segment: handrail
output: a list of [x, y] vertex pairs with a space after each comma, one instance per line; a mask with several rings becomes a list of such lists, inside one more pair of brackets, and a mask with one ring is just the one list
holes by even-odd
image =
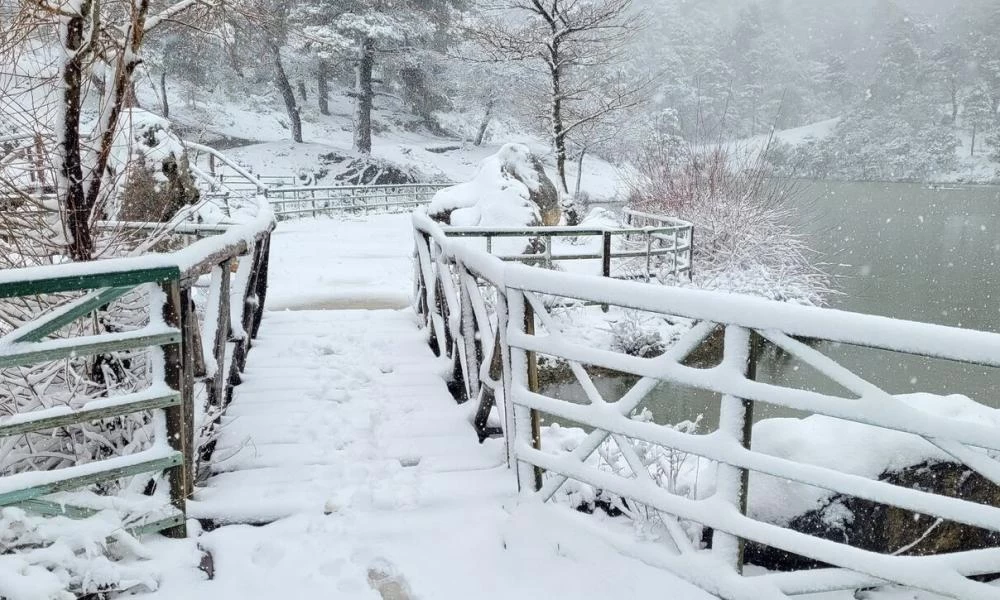
[[[150, 358], [161, 357], [148, 387], [119, 396], [78, 400], [68, 408], [59, 406], [0, 418], [0, 436], [26, 435], [36, 431], [151, 410], [164, 414], [151, 449], [139, 453], [41, 473], [26, 473], [0, 477], [0, 505], [16, 504], [45, 514], [86, 515], [92, 512], [80, 507], [50, 503], [42, 497], [50, 493], [134, 475], [162, 471], [167, 472], [174, 511], [137, 529], [143, 532], [164, 530], [168, 535], [185, 536], [186, 500], [192, 492], [197, 460], [211, 454], [212, 445], [197, 447], [195, 423], [214, 430], [240, 379], [261, 320], [266, 293], [270, 236], [275, 224], [273, 211], [262, 196], [243, 198], [243, 210], [227, 223], [203, 224], [190, 222], [144, 223], [115, 221], [97, 223], [98, 229], [166, 234], [197, 238], [186, 247], [167, 253], [0, 271], [0, 300], [58, 294], [66, 301], [0, 338], [0, 368], [62, 360], [79, 361], [81, 357], [159, 348]], [[131, 331], [115, 332], [99, 328], [94, 333], [69, 337], [49, 337], [77, 322], [97, 322], [96, 313], [122, 297], [148, 297], [143, 318], [150, 324]], [[207, 306], [199, 315], [191, 288], [206, 274], [210, 275]], [[195, 388], [204, 388], [208, 407], [194, 404]], [[194, 412], [206, 410], [211, 412], [196, 420]], [[70, 334], [88, 329], [76, 325]]]
[[283, 186], [269, 187], [266, 194], [279, 220], [287, 219], [299, 215], [308, 215], [314, 217], [322, 215], [385, 212], [414, 209], [429, 204], [436, 192], [455, 184], [450, 183], [407, 183], [405, 184], [310, 186], [301, 186], [295, 187]]
[[255, 177], [248, 171], [230, 159], [224, 154], [215, 149], [208, 146], [188, 141], [184, 141], [184, 145], [189, 148], [208, 154], [220, 161], [256, 187], [258, 193], [266, 193], [267, 189], [264, 185], [257, 181]]
[[[625, 499], [623, 506], [644, 505], [659, 512], [666, 530], [679, 553], [676, 574], [725, 598], [785, 598], [789, 595], [895, 583], [965, 600], [998, 598], [1000, 592], [969, 577], [1000, 572], [1000, 549], [976, 550], [920, 558], [878, 554], [747, 517], [747, 488], [751, 474], [762, 474], [943, 519], [1000, 532], [1000, 508], [761, 453], [750, 446], [751, 423], [756, 403], [777, 405], [911, 435], [989, 481], [1000, 485], [1000, 463], [981, 450], [1000, 451], [1000, 428], [990, 423], [924, 412], [855, 373], [799, 338], [1000, 368], [1000, 334], [906, 321], [723, 293], [598, 278], [509, 262], [460, 241], [420, 211], [412, 216], [417, 248], [415, 307], [429, 331], [433, 349], [453, 364], [450, 388], [458, 401], [477, 402], [475, 423], [481, 437], [502, 436], [524, 498], [548, 501], [569, 478]], [[578, 335], [565, 335], [550, 311], [564, 301], [599, 304], [690, 320], [692, 327], [659, 358], [641, 358], [592, 346]], [[718, 429], [708, 435], [691, 435], [664, 424], [628, 418], [663, 381], [718, 394], [722, 398]], [[697, 500], [668, 492], [638, 455], [636, 443], [706, 458], [718, 464], [715, 497]], [[764, 345], [775, 347], [817, 370], [849, 394], [827, 394], [756, 380], [754, 359]], [[834, 566], [816, 573], [801, 572], [743, 578], [740, 574], [745, 539]], [[538, 386], [538, 355], [565, 361], [583, 392], [578, 399], [553, 398]], [[541, 414], [578, 423], [590, 431], [574, 450], [542, 449]], [[635, 375], [639, 381], [616, 403], [603, 398], [585, 365]], [[695, 522], [713, 530], [711, 558], [702, 555], [700, 567], [685, 570], [685, 558], [695, 548], [677, 519]], [[707, 369], [686, 365], [685, 359], [700, 348], [718, 349], [722, 331], [722, 363]], [[610, 443], [622, 456], [617, 467], [587, 459]], [[926, 572], [917, 565], [936, 565]]]

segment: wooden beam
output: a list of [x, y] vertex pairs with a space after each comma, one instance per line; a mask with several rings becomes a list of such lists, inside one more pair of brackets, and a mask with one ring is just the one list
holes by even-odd
[[[35, 485], [6, 492], [0, 492], [0, 506], [17, 504], [56, 492], [77, 489], [95, 483], [145, 473], [169, 469], [182, 463], [183, 458], [179, 452], [174, 452], [164, 457], [134, 462], [120, 466], [98, 469], [94, 469], [92, 464], [79, 465], [43, 474], [67, 472], [63, 477]], [[35, 476], [39, 473], [24, 473], [5, 477], [11, 479], [26, 475]], [[84, 474], [74, 475], [81, 471], [88, 471]], [[105, 462], [118, 462], [113, 459]]]
[[[165, 410], [167, 442], [178, 454], [183, 451], [187, 434], [185, 414], [186, 407], [182, 397], [182, 402]], [[163, 373], [164, 383], [170, 388], [179, 392], [183, 391], [183, 375], [182, 344], [176, 344], [163, 347]], [[177, 466], [169, 471], [168, 476], [171, 503], [179, 512], [186, 514], [187, 485], [186, 480], [190, 474], [185, 470], [183, 458]], [[163, 321], [173, 327], [181, 328], [181, 308], [180, 285], [176, 280], [162, 287], [166, 298], [162, 308]], [[187, 537], [186, 525], [182, 523], [165, 531], [166, 536], [179, 538]]]
[[94, 421], [147, 410], [160, 409], [175, 406], [180, 403], [180, 394], [172, 393], [153, 398], [92, 409], [85, 409], [76, 410], [60, 415], [27, 420], [11, 424], [5, 424], [0, 420], [0, 437], [6, 437]]
[[[0, 368], [30, 365], [76, 356], [89, 355], [147, 347], [175, 344], [181, 340], [181, 331], [171, 330], [148, 333], [146, 329], [142, 329], [122, 334], [85, 336], [77, 338], [8, 346], [0, 350]], [[23, 346], [31, 350], [11, 352], [12, 348], [20, 351]]]
[[[72, 291], [87, 290], [110, 287], [134, 287], [146, 283], [158, 283], [178, 279], [181, 273], [177, 266], [162, 267], [73, 275], [40, 279], [25, 279], [14, 281], [0, 282], [0, 298], [4, 298]], [[100, 262], [94, 264], [100, 267]]]
[[97, 290], [65, 306], [61, 307], [20, 329], [15, 331], [9, 336], [12, 343], [25, 342], [37, 342], [48, 336], [81, 317], [90, 313], [130, 292], [134, 287], [126, 286]]

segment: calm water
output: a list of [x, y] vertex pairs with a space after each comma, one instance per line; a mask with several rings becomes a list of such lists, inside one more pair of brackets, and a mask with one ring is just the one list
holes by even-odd
[[[972, 186], [929, 187], [917, 184], [851, 183], [822, 182], [802, 184], [800, 223], [811, 244], [829, 264], [827, 270], [836, 277], [836, 287], [841, 293], [831, 299], [831, 306], [845, 310], [974, 329], [1000, 332], [1000, 187]], [[891, 393], [923, 392], [964, 394], [982, 403], [1000, 408], [1000, 371], [825, 343], [819, 350]], [[718, 413], [718, 396], [663, 384], [647, 404], [659, 422], [674, 423], [703, 415], [706, 427], [714, 428]], [[764, 356], [758, 366], [759, 380], [842, 395], [844, 391], [807, 367], [787, 359]], [[628, 389], [631, 381], [606, 377], [596, 383], [608, 400], [616, 400]], [[569, 399], [583, 394], [575, 385], [553, 386], [546, 392]], [[759, 405], [755, 417], [792, 416], [794, 411]]]

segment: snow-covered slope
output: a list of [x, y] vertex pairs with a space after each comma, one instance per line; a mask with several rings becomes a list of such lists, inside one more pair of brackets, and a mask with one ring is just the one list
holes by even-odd
[[[358, 156], [352, 149], [353, 102], [344, 89], [332, 88], [330, 96], [330, 116], [320, 115], [313, 102], [302, 105], [303, 145], [292, 142], [286, 112], [268, 88], [241, 98], [232, 98], [220, 92], [200, 94], [195, 102], [188, 102], [168, 86], [171, 119], [188, 139], [226, 148], [227, 153], [260, 174], [302, 177], [311, 184], [329, 184], [341, 165]], [[546, 141], [529, 133], [503, 133], [479, 147], [457, 137], [442, 137], [429, 132], [391, 98], [380, 97], [377, 102], [382, 108], [375, 111], [372, 157], [418, 172], [427, 181], [467, 181], [474, 176], [482, 160], [496, 153], [505, 142], [525, 143], [544, 162], [550, 178], [556, 181], [555, 165], [550, 147]], [[609, 201], [621, 196], [623, 187], [619, 171], [614, 165], [588, 154], [584, 160], [582, 188], [595, 201]], [[152, 88], [139, 90], [141, 105], [154, 112], [160, 111], [160, 100]], [[571, 189], [576, 185], [577, 165], [572, 160], [568, 167], [567, 181]]]

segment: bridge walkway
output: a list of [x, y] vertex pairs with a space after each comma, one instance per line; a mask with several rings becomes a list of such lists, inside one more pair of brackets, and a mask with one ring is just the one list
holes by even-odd
[[[180, 589], [165, 586], [157, 596], [183, 592], [185, 598], [239, 598], [312, 597], [446, 600], [471, 597], [491, 599], [654, 597], [669, 589], [676, 600], [700, 600], [709, 596], [665, 571], [628, 556], [564, 506], [517, 507], [515, 475], [504, 465], [504, 447], [499, 439], [479, 445], [467, 408], [455, 404], [442, 377], [447, 366], [433, 355], [411, 309], [284, 310], [280, 307], [308, 308], [307, 302], [296, 304], [292, 289], [319, 306], [334, 306], [345, 297], [353, 307], [363, 303], [366, 285], [376, 306], [403, 295], [410, 281], [372, 285], [372, 279], [408, 270], [413, 245], [406, 216], [383, 216], [347, 224], [323, 220], [282, 223], [273, 238], [271, 287], [279, 299], [264, 316], [262, 327], [219, 439], [214, 475], [200, 488], [189, 508], [190, 515], [221, 526], [199, 538], [215, 561], [215, 579]], [[304, 261], [303, 248], [311, 248], [314, 260]], [[340, 257], [337, 270], [324, 257]]]

